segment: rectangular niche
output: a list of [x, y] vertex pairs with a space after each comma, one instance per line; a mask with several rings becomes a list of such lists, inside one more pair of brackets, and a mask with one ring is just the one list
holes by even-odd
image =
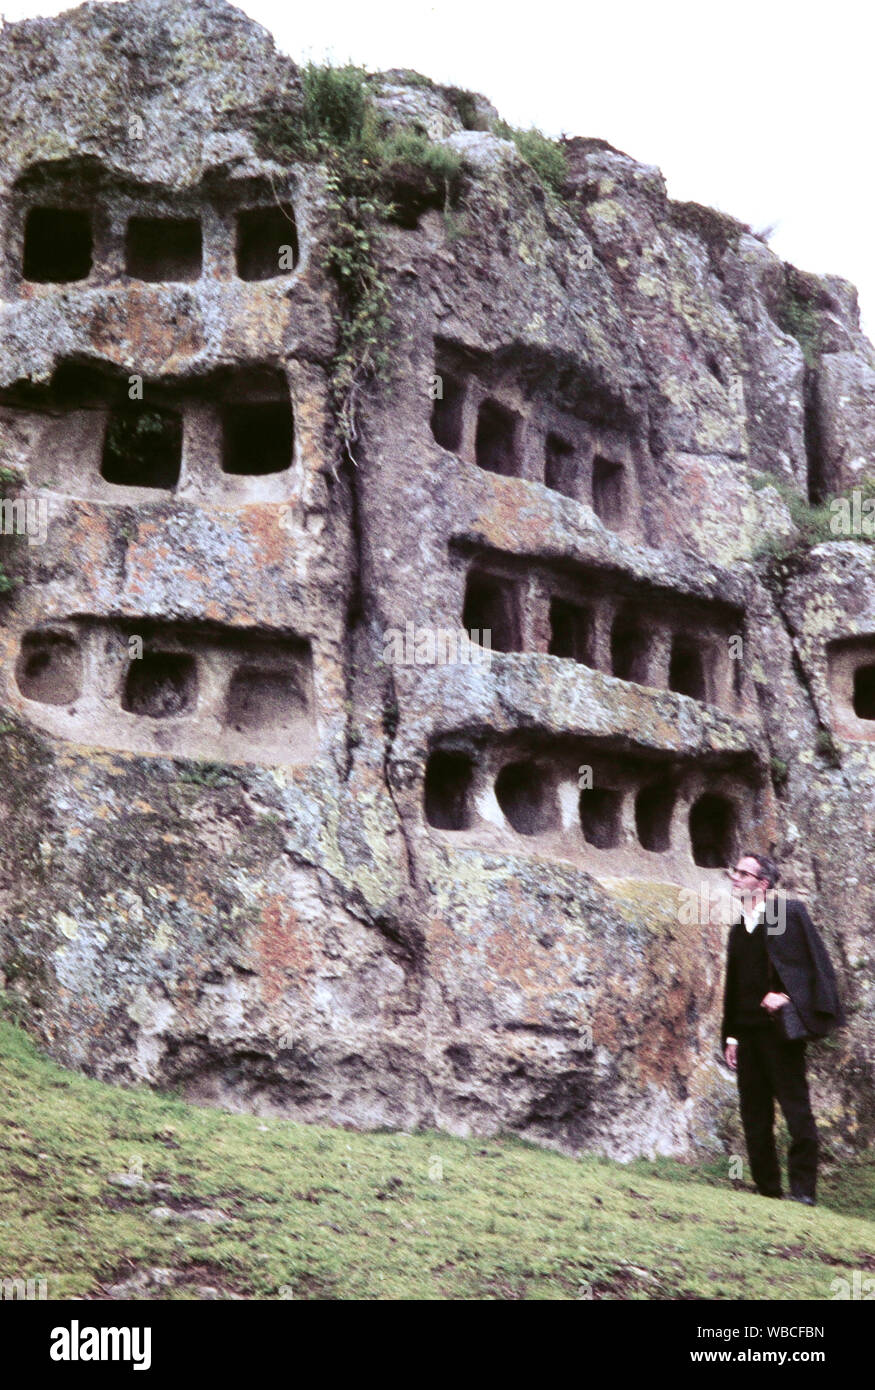
[[25, 223], [22, 273], [25, 280], [40, 283], [70, 283], [86, 279], [91, 272], [93, 259], [93, 234], [90, 214], [87, 210], [52, 207], [32, 207], [27, 214]]
[[140, 402], [131, 402], [109, 411], [103, 443], [101, 474], [105, 481], [114, 485], [172, 490], [179, 481], [182, 456], [183, 429], [181, 416], [174, 410]]
[[[475, 632], [478, 637], [472, 638], [498, 652], [519, 652], [522, 647], [522, 639], [519, 608], [518, 587], [514, 581], [474, 569], [468, 574], [463, 609], [462, 626], [469, 632]], [[489, 644], [483, 642], [483, 632], [490, 632]]]
[[432, 754], [427, 762], [424, 790], [424, 808], [427, 823], [435, 828], [456, 831], [468, 829], [472, 823], [471, 792], [473, 773], [473, 764], [469, 756], [460, 752], [439, 750]]
[[288, 470], [293, 461], [294, 439], [294, 418], [288, 385], [281, 373], [266, 371], [262, 373], [243, 373], [230, 379], [225, 390], [220, 384], [219, 391], [222, 428], [221, 464], [224, 474], [247, 477], [267, 476]]
[[549, 654], [570, 659], [590, 667], [595, 667], [595, 638], [594, 615], [592, 609], [578, 605], [558, 597], [552, 597], [550, 603], [550, 639], [548, 649]]
[[690, 809], [689, 818], [689, 833], [694, 863], [700, 867], [713, 868], [725, 868], [731, 866], [737, 852], [738, 839], [736, 806], [730, 798], [720, 793], [706, 792], [697, 798]]
[[621, 527], [626, 520], [627, 506], [627, 492], [624, 465], [596, 455], [593, 461], [592, 472], [592, 499], [594, 512], [605, 525], [613, 529]]
[[620, 843], [622, 828], [622, 812], [624, 793], [620, 790], [610, 788], [592, 787], [581, 791], [579, 802], [580, 823], [583, 835], [588, 844], [600, 849], [614, 848]]
[[70, 705], [80, 696], [82, 685], [82, 658], [80, 646], [75, 637], [67, 632], [42, 629], [26, 633], [22, 639], [15, 669], [15, 679], [20, 692], [26, 699], [43, 704], [62, 706]]
[[234, 672], [229, 684], [225, 713], [226, 723], [240, 734], [277, 733], [296, 724], [308, 711], [307, 693], [302, 687], [299, 673], [295, 668], [274, 669], [268, 665], [243, 662]]
[[615, 616], [611, 631], [611, 670], [613, 675], [621, 679], [641, 684], [647, 684], [649, 670], [650, 636], [642, 615], [633, 609], [623, 608]]
[[708, 646], [691, 635], [677, 632], [672, 638], [669, 671], [669, 690], [703, 702], [709, 700], [711, 652]]
[[827, 649], [828, 675], [835, 731], [842, 737], [866, 741], [875, 741], [875, 634], [834, 641]]
[[545, 486], [576, 500], [579, 500], [580, 484], [578, 459], [575, 447], [557, 433], [548, 432], [545, 443]]
[[671, 849], [672, 823], [676, 798], [674, 787], [662, 781], [642, 786], [635, 799], [635, 825], [639, 842], [644, 849], [650, 852], [661, 853]]
[[478, 414], [475, 444], [475, 456], [477, 464], [484, 470], [510, 477], [520, 477], [522, 470], [522, 462], [520, 454], [520, 436], [521, 416], [493, 399], [486, 399], [481, 404]]
[[237, 214], [236, 241], [236, 266], [238, 278], [248, 281], [261, 281], [287, 274], [298, 265], [298, 239], [293, 207], [288, 204], [275, 204], [245, 209]]
[[443, 448], [454, 453], [459, 453], [462, 443], [466, 389], [464, 379], [445, 372], [436, 373], [440, 384], [441, 395], [434, 399], [431, 418], [431, 429], [436, 442]]
[[150, 282], [185, 282], [199, 279], [202, 271], [202, 232], [200, 219], [194, 218], [154, 217], [134, 216], [128, 219], [125, 242], [126, 273], [131, 277]]
[[871, 664], [858, 666], [854, 671], [853, 696], [853, 707], [855, 716], [859, 719], [866, 721], [875, 721], [875, 659]]
[[131, 661], [121, 698], [122, 709], [137, 715], [159, 719], [191, 714], [197, 706], [198, 678], [194, 655], [170, 651], [145, 651], [141, 657]]
[[510, 827], [520, 835], [538, 836], [557, 830], [560, 823], [559, 807], [553, 778], [549, 768], [541, 763], [528, 759], [522, 761], [507, 763], [499, 771], [494, 784], [495, 797]]

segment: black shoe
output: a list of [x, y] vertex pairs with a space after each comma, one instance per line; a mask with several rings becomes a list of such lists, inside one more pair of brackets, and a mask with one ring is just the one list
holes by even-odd
[[812, 1196], [790, 1193], [790, 1200], [812, 1207], [816, 1205], [815, 1199]]
[[776, 1192], [757, 1189], [759, 1195], [766, 1197], [781, 1200], [783, 1195], [780, 1191]]

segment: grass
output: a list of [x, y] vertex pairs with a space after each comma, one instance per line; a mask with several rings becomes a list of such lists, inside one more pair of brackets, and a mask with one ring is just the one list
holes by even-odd
[[842, 526], [842, 508], [849, 522], [854, 514], [852, 509], [854, 493], [859, 493], [861, 518], [867, 529], [851, 534], [850, 538], [865, 544], [875, 544], [875, 534], [867, 511], [863, 511], [864, 504], [868, 507], [875, 498], [875, 479], [865, 476], [842, 491], [819, 502], [812, 503], [784, 479], [770, 473], [755, 473], [751, 479], [752, 490], [759, 491], [768, 486], [775, 490], [787, 506], [797, 534], [788, 536], [768, 536], [754, 547], [753, 557], [770, 563], [778, 580], [782, 580], [781, 564], [791, 565], [817, 545], [848, 539], [850, 534]]
[[[813, 1211], [733, 1189], [718, 1165], [699, 1169], [666, 1159], [624, 1165], [590, 1155], [577, 1161], [511, 1138], [462, 1140], [435, 1133], [360, 1133], [195, 1107], [165, 1093], [112, 1087], [65, 1070], [43, 1057], [19, 1028], [0, 1020], [0, 1278], [47, 1278], [49, 1298], [105, 1297], [110, 1286], [161, 1269], [163, 1284], [133, 1295], [192, 1300], [208, 1285], [224, 1298], [433, 1299], [830, 1299], [832, 1280], [873, 1266], [875, 1163], [843, 1169], [823, 1183], [826, 1202]], [[218, 1208], [230, 1220], [211, 1226], [185, 1215], [199, 1208]], [[146, 1183], [127, 1188], [108, 1182], [109, 1174], [134, 1170]], [[174, 1210], [177, 1219], [160, 1221], [149, 1214], [157, 1205]]]
[[567, 155], [559, 142], [552, 139], [534, 126], [527, 130], [510, 126], [507, 122], [499, 121], [496, 125], [496, 134], [513, 141], [520, 155], [532, 167], [544, 186], [560, 197], [568, 174]]

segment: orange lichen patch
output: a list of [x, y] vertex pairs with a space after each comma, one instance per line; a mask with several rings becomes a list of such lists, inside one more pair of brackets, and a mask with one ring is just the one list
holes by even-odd
[[283, 519], [288, 513], [288, 507], [262, 504], [246, 506], [240, 519], [241, 528], [252, 547], [253, 564], [259, 567], [279, 566], [288, 561], [291, 550], [289, 532], [282, 527], [286, 524]]
[[687, 489], [694, 500], [698, 503], [703, 503], [709, 500], [713, 489], [713, 478], [711, 481], [700, 467], [693, 466], [688, 468], [684, 478]]
[[548, 508], [543, 505], [525, 506], [531, 500], [524, 484], [515, 479], [498, 480], [488, 506], [477, 517], [475, 529], [483, 534], [493, 546], [503, 549], [519, 550], [521, 518], [525, 515], [527, 549], [536, 549], [541, 532], [549, 528], [550, 515]]
[[[624, 980], [614, 977], [603, 981], [604, 993], [599, 995], [594, 1005], [591, 1021], [592, 1034], [594, 1045], [605, 1049], [615, 1055], [629, 1042], [629, 1028], [630, 1016], [635, 1017], [633, 1004], [629, 997], [628, 984]], [[643, 1031], [644, 1024], [641, 1020], [640, 1025]]]
[[68, 502], [63, 509], [52, 513], [55, 524], [64, 528], [64, 546], [68, 553], [76, 557], [76, 580], [86, 592], [99, 591], [106, 575], [113, 538], [113, 528], [107, 510], [81, 503]]
[[87, 331], [96, 352], [126, 366], [133, 361], [147, 370], [169, 372], [185, 364], [186, 360], [203, 349], [204, 337], [196, 301], [188, 295], [183, 306], [177, 297], [169, 298], [167, 292], [134, 285], [127, 287], [123, 295], [108, 295], [95, 308]]
[[499, 977], [517, 986], [526, 993], [543, 993], [543, 977], [549, 968], [543, 949], [539, 949], [521, 926], [511, 923], [506, 927], [500, 928], [490, 933], [485, 942], [484, 955], [486, 966]]
[[455, 975], [454, 965], [458, 963], [460, 948], [460, 935], [443, 918], [432, 917], [426, 925], [426, 937], [428, 945], [431, 970], [435, 977], [447, 981]]
[[[196, 889], [192, 892], [187, 892], [186, 897], [190, 906], [203, 917], [210, 917], [215, 913], [216, 907], [215, 903], [208, 893], [202, 889]], [[188, 881], [188, 872], [185, 877]]]
[[687, 1010], [691, 1000], [690, 988], [678, 983], [661, 997], [659, 1009], [654, 1008], [643, 1031], [637, 1054], [640, 1079], [664, 1086], [672, 1069], [682, 1076], [690, 1075], [694, 1054], [691, 1048], [690, 1028], [687, 1022]]
[[286, 296], [278, 297], [275, 292], [260, 291], [252, 285], [235, 318], [232, 330], [227, 336], [226, 348], [235, 356], [246, 357], [272, 350], [274, 344], [283, 341], [292, 317], [292, 308]]
[[267, 1004], [275, 1003], [282, 995], [287, 985], [289, 976], [300, 977], [311, 971], [314, 963], [312, 945], [293, 908], [282, 898], [276, 896], [271, 898], [263, 909], [259, 923], [255, 930], [254, 943], [259, 958], [262, 995]]

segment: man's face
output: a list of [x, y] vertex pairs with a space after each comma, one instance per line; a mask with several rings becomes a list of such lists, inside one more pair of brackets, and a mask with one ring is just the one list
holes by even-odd
[[757, 860], [750, 856], [743, 856], [737, 861], [736, 866], [729, 872], [734, 895], [738, 898], [756, 899], [763, 896], [768, 885], [768, 881], [760, 877], [761, 870]]

